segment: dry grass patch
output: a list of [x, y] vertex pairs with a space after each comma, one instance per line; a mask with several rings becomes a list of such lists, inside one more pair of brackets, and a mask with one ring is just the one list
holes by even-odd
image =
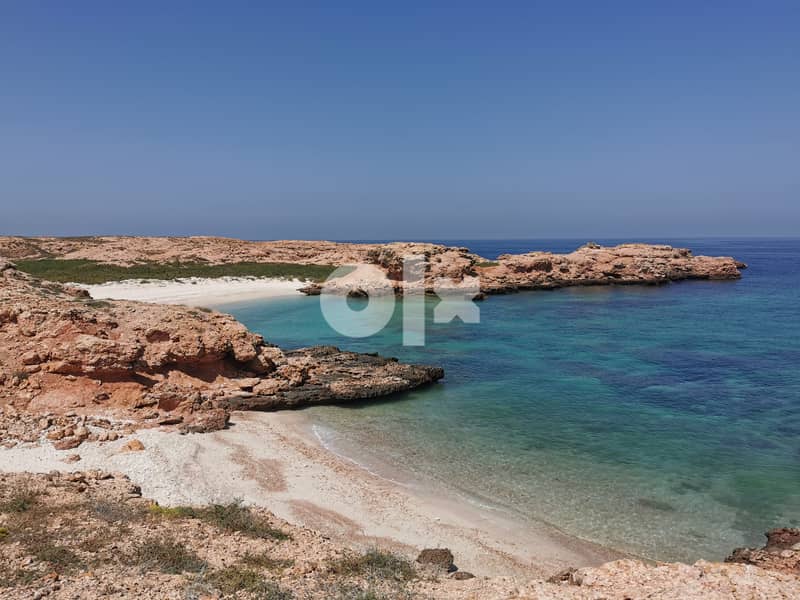
[[33, 544], [29, 544], [25, 547], [35, 558], [50, 565], [52, 569], [59, 573], [71, 573], [84, 567], [85, 563], [83, 559], [69, 548], [65, 546], [57, 545], [49, 541]]
[[335, 574], [345, 576], [360, 576], [383, 580], [409, 581], [417, 577], [417, 573], [410, 561], [405, 558], [395, 554], [374, 549], [370, 549], [364, 554], [357, 556], [347, 556], [331, 563], [328, 569]]
[[146, 514], [145, 510], [140, 506], [133, 506], [123, 501], [116, 502], [103, 500], [98, 500], [90, 503], [88, 507], [90, 514], [105, 522], [114, 524], [115, 523], [129, 524], [141, 520]]
[[207, 563], [201, 559], [191, 550], [177, 540], [164, 537], [165, 538], [146, 540], [138, 545], [127, 559], [128, 564], [137, 565], [144, 571], [159, 571], [166, 574], [199, 573], [207, 568]]
[[290, 600], [294, 598], [291, 592], [282, 588], [277, 583], [267, 580], [255, 571], [238, 567], [228, 567], [223, 569], [213, 571], [206, 577], [205, 581], [219, 591], [226, 595], [234, 595], [240, 592], [252, 593], [256, 598], [268, 600]]
[[169, 519], [192, 518], [199, 519], [226, 531], [235, 532], [240, 532], [251, 537], [261, 539], [287, 540], [292, 538], [285, 532], [272, 526], [268, 520], [256, 514], [249, 508], [243, 505], [240, 499], [227, 504], [217, 504], [206, 507], [162, 507], [156, 504], [150, 505], [149, 510], [152, 515]]
[[247, 553], [240, 561], [242, 564], [251, 567], [265, 569], [270, 571], [286, 569], [294, 565], [294, 560], [290, 559], [278, 559], [271, 557], [266, 553], [256, 554]]
[[21, 513], [29, 511], [35, 505], [40, 494], [40, 492], [25, 482], [14, 486], [9, 489], [3, 490], [2, 499], [0, 502], [0, 513]]

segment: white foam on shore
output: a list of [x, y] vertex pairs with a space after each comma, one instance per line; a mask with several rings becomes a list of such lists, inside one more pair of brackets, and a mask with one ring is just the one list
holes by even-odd
[[199, 278], [194, 277], [169, 280], [127, 280], [94, 285], [78, 284], [70, 284], [87, 290], [94, 299], [131, 300], [156, 303], [175, 304], [183, 304], [193, 306], [216, 306], [243, 301], [296, 296], [300, 295], [299, 289], [305, 286], [307, 282], [295, 279], [240, 277]]

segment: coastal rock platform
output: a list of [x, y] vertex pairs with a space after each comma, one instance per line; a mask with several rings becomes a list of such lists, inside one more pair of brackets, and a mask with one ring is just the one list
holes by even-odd
[[7, 263], [0, 263], [0, 407], [32, 413], [110, 414], [135, 421], [176, 426], [188, 432], [224, 427], [231, 408], [279, 409], [326, 402], [345, 402], [397, 393], [436, 381], [444, 375], [441, 368], [405, 364], [378, 356], [341, 351], [333, 347], [316, 347], [286, 353], [245, 328], [231, 316], [204, 309], [123, 301], [95, 301], [83, 290], [30, 277]]

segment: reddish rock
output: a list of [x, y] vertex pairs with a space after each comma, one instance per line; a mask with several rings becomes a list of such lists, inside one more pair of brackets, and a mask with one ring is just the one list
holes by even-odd
[[68, 450], [73, 449], [79, 446], [84, 442], [84, 438], [74, 437], [68, 437], [54, 443], [53, 445], [56, 450]]
[[145, 450], [145, 446], [140, 440], [136, 439], [132, 439], [126, 443], [121, 447], [120, 452], [137, 452]]
[[[443, 376], [441, 369], [401, 364], [393, 360], [344, 352], [334, 348], [315, 348], [285, 353], [249, 331], [229, 315], [175, 306], [118, 301], [98, 303], [81, 299], [68, 286], [37, 280], [0, 261], [0, 302], [4, 320], [0, 332], [0, 364], [7, 373], [21, 373], [24, 361], [42, 360], [36, 379], [16, 375], [0, 379], [0, 407], [12, 401], [28, 413], [102, 410], [106, 414], [139, 421], [159, 420], [162, 425], [185, 423], [184, 431], [212, 431], [226, 427], [230, 408], [282, 408], [321, 402], [342, 402], [394, 393], [435, 381]], [[89, 437], [89, 431], [82, 427], [49, 431], [47, 437], [66, 449]]]
[[737, 548], [726, 558], [724, 562], [749, 564], [767, 569], [780, 571], [800, 575], [800, 529], [794, 528], [782, 528], [770, 530], [766, 534], [767, 542], [765, 546], [758, 548]]
[[435, 567], [447, 571], [453, 570], [454, 566], [453, 562], [454, 558], [452, 552], [446, 548], [439, 548], [435, 549], [425, 549], [421, 551], [416, 560], [419, 563], [423, 565]]
[[690, 250], [663, 245], [635, 244], [624, 244], [613, 247], [604, 247], [591, 243], [565, 255], [546, 252], [534, 252], [518, 255], [505, 255], [498, 257], [496, 265], [476, 268], [480, 274], [482, 291], [489, 293], [502, 293], [528, 289], [549, 289], [572, 286], [615, 284], [656, 284], [689, 279], [738, 279], [741, 275], [739, 270], [747, 266], [729, 257], [715, 257], [693, 256]]

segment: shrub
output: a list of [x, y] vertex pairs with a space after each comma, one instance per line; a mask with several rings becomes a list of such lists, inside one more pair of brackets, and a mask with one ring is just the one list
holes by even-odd
[[22, 513], [31, 509], [36, 502], [39, 495], [39, 492], [25, 484], [20, 484], [10, 490], [10, 495], [0, 502], [0, 513]]
[[166, 574], [179, 574], [187, 572], [200, 572], [206, 568], [207, 564], [194, 553], [178, 541], [165, 538], [154, 540], [148, 540], [140, 544], [129, 559], [130, 563], [138, 565], [144, 570], [157, 570]]
[[135, 508], [123, 502], [95, 501], [89, 507], [90, 512], [100, 519], [109, 523], [128, 523], [137, 520], [143, 516], [143, 511], [137, 507]]
[[206, 507], [200, 507], [196, 508], [183, 506], [173, 507], [162, 507], [154, 503], [148, 507], [149, 512], [153, 515], [165, 518], [195, 518], [200, 519], [224, 530], [231, 531], [237, 531], [254, 538], [283, 540], [290, 539], [289, 534], [271, 526], [267, 520], [255, 514], [239, 500], [226, 504], [216, 504]]
[[242, 505], [242, 501], [238, 500], [222, 506], [218, 504], [195, 510], [194, 515], [222, 529], [230, 531], [238, 531], [252, 537], [267, 539], [285, 540], [291, 538], [288, 534], [270, 525], [265, 519], [253, 514], [249, 508]]
[[207, 583], [226, 595], [233, 595], [241, 591], [249, 592], [260, 599], [269, 600], [291, 600], [294, 594], [283, 589], [276, 583], [267, 580], [254, 571], [237, 567], [230, 567], [211, 572], [206, 579]]
[[83, 562], [80, 557], [67, 547], [53, 544], [48, 542], [32, 546], [28, 546], [28, 550], [40, 561], [49, 563], [56, 570], [62, 572], [67, 572], [72, 571], [83, 564]]
[[416, 571], [410, 562], [405, 558], [389, 552], [384, 552], [377, 549], [371, 549], [362, 555], [345, 557], [334, 562], [330, 566], [330, 570], [337, 574], [348, 576], [355, 575], [373, 577], [380, 579], [392, 579], [400, 581], [408, 581], [416, 577]]
[[168, 519], [187, 518], [193, 518], [197, 516], [196, 512], [193, 508], [184, 506], [170, 507], [163, 507], [155, 503], [153, 503], [148, 506], [148, 511], [151, 515]]
[[294, 560], [290, 559], [276, 559], [269, 556], [266, 553], [257, 555], [247, 553], [241, 560], [242, 564], [253, 567], [271, 570], [283, 569], [291, 567], [294, 563]]

